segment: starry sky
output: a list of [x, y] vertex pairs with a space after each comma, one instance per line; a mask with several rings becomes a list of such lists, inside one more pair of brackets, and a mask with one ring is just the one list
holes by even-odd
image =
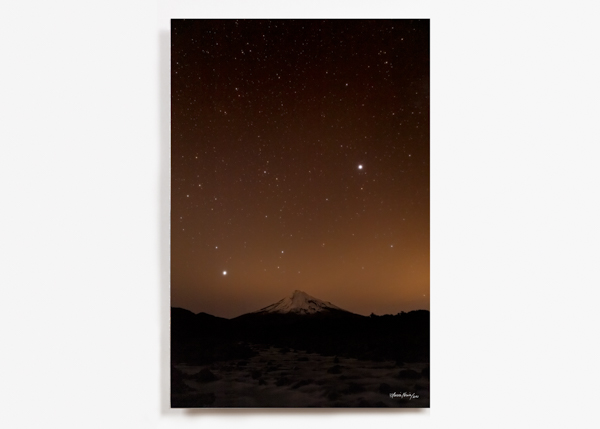
[[358, 314], [390, 314], [417, 309], [429, 309], [430, 257], [429, 100], [429, 20], [172, 20], [171, 37], [171, 305], [228, 318], [268, 306], [298, 289]]

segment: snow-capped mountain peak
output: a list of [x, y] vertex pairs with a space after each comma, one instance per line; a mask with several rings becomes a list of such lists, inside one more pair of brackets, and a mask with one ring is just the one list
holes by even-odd
[[256, 311], [255, 313], [285, 313], [308, 314], [312, 314], [320, 312], [333, 310], [346, 311], [329, 302], [323, 301], [296, 289], [291, 295], [275, 303]]

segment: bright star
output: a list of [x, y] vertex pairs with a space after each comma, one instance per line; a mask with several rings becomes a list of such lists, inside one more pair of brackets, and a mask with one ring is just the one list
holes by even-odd
[[358, 168], [360, 170], [364, 167], [361, 165], [359, 165]]
[[223, 271], [223, 275], [227, 275], [227, 271]]

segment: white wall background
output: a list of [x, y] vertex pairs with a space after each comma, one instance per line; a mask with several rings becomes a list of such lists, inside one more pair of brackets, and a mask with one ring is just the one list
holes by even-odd
[[[597, 427], [596, 390], [600, 378], [597, 362], [600, 214], [598, 160], [600, 103], [598, 6], [592, 1], [557, 2], [403, 1], [370, 0], [366, 2], [318, 1], [228, 1], [66, 0], [57, 2], [4, 0], [0, 5], [0, 423], [4, 427], [126, 428], [155, 427], [335, 427]], [[169, 21], [170, 17], [430, 17], [432, 42], [432, 409], [424, 411], [171, 411], [168, 407], [169, 226]]]

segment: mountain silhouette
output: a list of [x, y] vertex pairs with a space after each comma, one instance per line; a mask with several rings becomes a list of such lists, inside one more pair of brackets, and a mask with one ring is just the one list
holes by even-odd
[[364, 316], [347, 311], [327, 301], [321, 300], [297, 289], [290, 295], [272, 304], [255, 311], [230, 319], [221, 318], [204, 313], [195, 314], [182, 308], [171, 308], [171, 342], [173, 359], [183, 362], [199, 361], [203, 363], [242, 356], [250, 353], [245, 345], [252, 344], [289, 348], [328, 355], [340, 355], [359, 359], [416, 361], [429, 362], [429, 311], [421, 310], [382, 316]]

